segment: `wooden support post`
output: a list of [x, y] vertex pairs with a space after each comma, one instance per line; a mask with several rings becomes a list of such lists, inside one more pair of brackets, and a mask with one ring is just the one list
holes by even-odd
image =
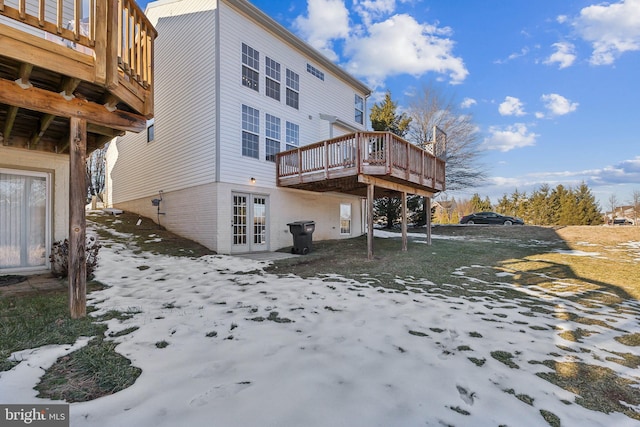
[[368, 230], [367, 239], [368, 259], [371, 260], [373, 259], [373, 237], [374, 239], [373, 230], [374, 202], [374, 184], [368, 184], [367, 191], [367, 222]]
[[425, 196], [424, 199], [424, 203], [423, 203], [425, 211], [426, 227], [426, 236], [427, 234], [426, 241], [427, 245], [431, 245], [432, 243], [431, 232], [431, 198]]
[[86, 238], [86, 224], [85, 209], [86, 187], [85, 181], [86, 167], [86, 155], [87, 125], [86, 120], [73, 117], [70, 120], [70, 151], [69, 204], [69, 253], [68, 266], [69, 288], [69, 300], [70, 314], [72, 318], [80, 318], [86, 316], [86, 256], [85, 252]]
[[407, 234], [407, 193], [402, 191], [401, 198], [401, 219], [402, 241], [402, 251], [405, 252], [407, 251], [407, 245], [408, 241]]

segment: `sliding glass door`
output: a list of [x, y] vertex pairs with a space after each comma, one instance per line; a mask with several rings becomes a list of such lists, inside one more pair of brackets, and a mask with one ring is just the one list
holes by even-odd
[[49, 181], [48, 174], [42, 173], [0, 169], [0, 270], [11, 269], [35, 269], [47, 266], [48, 249], [50, 245], [49, 233]]

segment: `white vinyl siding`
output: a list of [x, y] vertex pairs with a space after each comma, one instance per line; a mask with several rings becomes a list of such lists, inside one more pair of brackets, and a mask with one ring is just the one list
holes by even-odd
[[[165, 192], [206, 184], [215, 180], [216, 164], [216, 125], [215, 44], [215, 10], [195, 13], [185, 13], [158, 19], [157, 30], [172, 37], [158, 37], [155, 46], [155, 94], [154, 143], [147, 143], [147, 133], [128, 133], [109, 148], [117, 153], [117, 159], [112, 163], [114, 186], [112, 197], [113, 204], [150, 196], [157, 197], [159, 189]], [[235, 77], [237, 81], [238, 72], [236, 67]]]

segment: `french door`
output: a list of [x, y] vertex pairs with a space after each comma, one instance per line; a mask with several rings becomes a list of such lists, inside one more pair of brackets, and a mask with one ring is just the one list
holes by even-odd
[[35, 269], [45, 267], [47, 263], [48, 249], [50, 245], [49, 230], [50, 218], [49, 201], [49, 179], [48, 174], [0, 169], [0, 270], [11, 269]]
[[232, 193], [232, 253], [266, 251], [268, 248], [268, 224], [267, 217], [268, 197], [263, 195], [257, 195], [241, 193]]

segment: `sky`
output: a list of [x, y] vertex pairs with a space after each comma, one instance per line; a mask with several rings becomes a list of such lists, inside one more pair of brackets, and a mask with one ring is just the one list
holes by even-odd
[[[597, 427], [638, 425], [635, 421], [617, 412], [595, 412], [573, 402], [577, 396], [535, 375], [551, 370], [536, 361], [552, 359], [558, 362], [581, 361], [613, 370], [619, 376], [637, 383], [637, 371], [622, 365], [614, 355], [628, 353], [630, 349], [613, 338], [637, 329], [638, 302], [629, 300], [614, 308], [597, 304], [595, 293], [608, 291], [589, 290], [592, 303], [586, 306], [570, 301], [576, 288], [557, 278], [555, 291], [534, 286], [517, 288], [504, 278], [510, 274], [478, 265], [461, 268], [453, 274], [484, 287], [483, 293], [470, 297], [446, 292], [449, 286], [418, 278], [397, 280], [408, 288], [405, 292], [378, 287], [374, 277], [364, 277], [359, 283], [336, 274], [304, 279], [293, 275], [279, 276], [263, 271], [269, 262], [222, 255], [179, 258], [138, 251], [128, 245], [129, 235], [95, 224], [88, 228], [89, 235], [101, 226], [112, 238], [103, 238], [95, 278], [109, 287], [89, 294], [87, 304], [95, 307], [94, 317], [115, 309], [132, 315], [129, 319], [110, 319], [105, 335], [119, 344], [115, 349], [143, 371], [132, 386], [112, 395], [70, 405], [71, 427], [152, 426], [156, 427], [201, 426], [267, 427], [272, 426], [393, 427], [426, 425], [487, 426], [505, 425], [526, 427], [546, 425], [540, 411], [548, 411], [559, 417], [563, 426]], [[11, 358], [22, 362], [9, 371], [0, 372], [0, 403], [29, 405], [61, 402], [37, 398], [33, 388], [55, 360], [87, 344], [90, 337], [82, 337], [72, 345], [52, 345], [15, 352]], [[576, 256], [606, 256], [600, 247], [584, 242], [584, 249], [564, 252]], [[527, 294], [553, 304], [554, 313], [527, 305]], [[507, 366], [490, 355], [494, 350], [511, 353], [517, 368]], [[578, 342], [561, 338], [563, 331], [584, 330], [588, 328]], [[630, 242], [614, 249], [640, 255], [640, 242]], [[161, 239], [151, 231], [147, 239], [161, 245]], [[390, 238], [391, 234], [376, 229], [377, 237]], [[424, 242], [424, 233], [409, 237]], [[129, 328], [138, 328], [126, 335], [117, 333]], [[160, 349], [155, 344], [164, 341], [169, 345]], [[523, 297], [503, 298], [520, 292]]]
[[[454, 100], [460, 114], [471, 115], [477, 127], [481, 158], [490, 178], [483, 186], [455, 193], [447, 193], [447, 197], [468, 198], [475, 192], [495, 203], [500, 196], [516, 191], [530, 193], [544, 184], [576, 187], [582, 182], [587, 183], [604, 211], [613, 195], [620, 204], [630, 204], [634, 190], [640, 191], [640, 149], [638, 97], [640, 93], [640, 0], [601, 2], [593, 0], [484, 0], [435, 1], [419, 0], [252, 0], [253, 4], [365, 83], [374, 91], [368, 102], [369, 108], [389, 90], [401, 113], [426, 86], [431, 86]], [[144, 8], [148, 2], [137, 1]]]

